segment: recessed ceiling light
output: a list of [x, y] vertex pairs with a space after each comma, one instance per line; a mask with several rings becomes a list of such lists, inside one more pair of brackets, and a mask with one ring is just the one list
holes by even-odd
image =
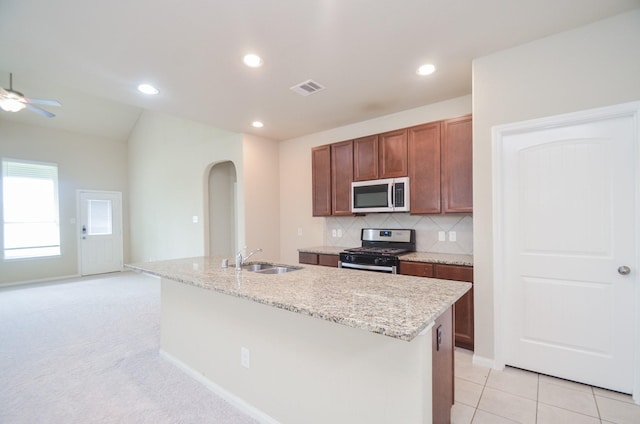
[[264, 126], [263, 122], [259, 121], [253, 121], [251, 125], [256, 128], [262, 128]]
[[429, 75], [435, 72], [436, 68], [433, 64], [424, 64], [417, 69], [417, 74], [422, 76]]
[[243, 61], [247, 66], [252, 67], [258, 67], [262, 66], [263, 62], [261, 57], [255, 54], [248, 54], [244, 56]]
[[139, 85], [137, 87], [139, 91], [145, 94], [154, 95], [159, 93], [159, 90], [153, 86], [149, 84], [144, 83]]

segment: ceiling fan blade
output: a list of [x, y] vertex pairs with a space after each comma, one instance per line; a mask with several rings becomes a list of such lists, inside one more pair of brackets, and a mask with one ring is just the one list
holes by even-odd
[[25, 98], [26, 103], [44, 105], [62, 107], [61, 103], [55, 100], [41, 99]]
[[28, 109], [49, 118], [55, 117], [56, 115], [50, 112], [32, 104], [28, 103], [25, 104], [25, 105], [27, 109]]

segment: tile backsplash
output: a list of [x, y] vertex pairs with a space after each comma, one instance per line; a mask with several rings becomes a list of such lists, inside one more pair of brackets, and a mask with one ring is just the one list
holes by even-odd
[[[324, 244], [329, 246], [354, 247], [361, 245], [360, 236], [362, 228], [416, 229], [416, 250], [422, 252], [461, 254], [473, 254], [473, 220], [471, 214], [433, 215], [411, 215], [407, 213], [374, 213], [363, 216], [331, 217], [325, 218], [324, 229]], [[439, 241], [439, 232], [444, 232], [445, 241]], [[455, 241], [449, 241], [453, 231], [455, 234]]]

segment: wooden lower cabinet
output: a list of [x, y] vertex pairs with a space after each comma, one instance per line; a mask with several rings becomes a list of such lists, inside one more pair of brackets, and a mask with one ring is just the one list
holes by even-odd
[[[463, 281], [473, 283], [473, 267], [419, 262], [401, 261], [400, 264], [399, 274], [435, 278], [458, 281]], [[454, 304], [454, 330], [455, 346], [471, 350], [474, 350], [474, 312], [473, 287]]]
[[303, 264], [318, 265], [332, 267], [338, 267], [339, 255], [329, 254], [323, 254], [304, 252], [299, 252], [299, 263]]
[[451, 422], [451, 408], [454, 402], [454, 340], [452, 328], [453, 324], [453, 307], [451, 307], [440, 316], [436, 320], [432, 329], [432, 415], [434, 424], [447, 424]]

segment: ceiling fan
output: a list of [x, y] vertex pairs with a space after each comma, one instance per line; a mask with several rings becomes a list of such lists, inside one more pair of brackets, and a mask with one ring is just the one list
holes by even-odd
[[55, 100], [35, 99], [28, 98], [18, 91], [13, 90], [12, 83], [12, 75], [10, 72], [10, 89], [4, 89], [0, 87], [0, 109], [10, 112], [17, 112], [25, 108], [38, 113], [49, 118], [55, 117], [56, 115], [36, 105], [44, 105], [61, 107], [61, 103]]

